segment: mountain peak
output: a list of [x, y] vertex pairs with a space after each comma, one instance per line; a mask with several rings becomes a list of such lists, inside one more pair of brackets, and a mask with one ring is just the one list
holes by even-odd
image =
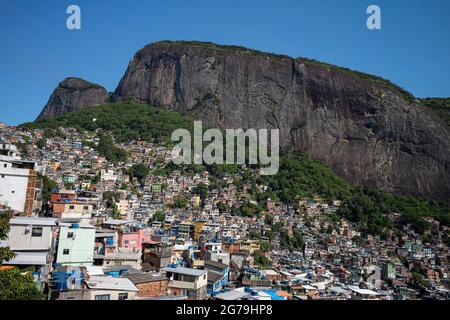
[[[324, 162], [338, 174], [352, 183], [376, 188], [383, 191], [420, 196], [437, 199], [448, 199], [450, 192], [450, 130], [432, 111], [421, 107], [418, 100], [406, 91], [382, 78], [309, 59], [276, 55], [238, 46], [225, 46], [207, 42], [189, 41], [160, 41], [146, 46], [137, 52], [131, 61], [114, 94], [116, 100], [133, 100], [160, 107], [166, 107], [179, 112], [193, 120], [202, 120], [209, 128], [230, 128], [279, 129], [281, 146], [289, 147], [299, 151], [306, 151], [312, 159]], [[109, 98], [105, 89], [85, 84], [84, 80], [69, 78], [62, 82], [51, 96], [42, 117], [77, 110], [83, 107], [103, 103]]]
[[103, 104], [108, 101], [109, 96], [106, 90], [101, 86], [83, 79], [74, 77], [69, 77], [61, 81], [53, 92], [37, 119], [41, 119], [53, 117], [64, 113], [77, 111], [83, 108]]

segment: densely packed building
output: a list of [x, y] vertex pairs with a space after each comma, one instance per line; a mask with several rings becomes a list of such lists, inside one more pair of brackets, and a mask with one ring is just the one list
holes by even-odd
[[[80, 133], [72, 129], [59, 128], [62, 134], [43, 140], [44, 132], [40, 130], [30, 132], [14, 127], [5, 127], [1, 129], [0, 177], [10, 182], [0, 182], [0, 204], [3, 210], [12, 210], [14, 215], [10, 222], [9, 236], [0, 246], [8, 246], [16, 254], [14, 258], [3, 263], [33, 274], [37, 283], [51, 299], [116, 300], [139, 299], [182, 299], [262, 300], [311, 299], [447, 299], [449, 295], [449, 253], [447, 244], [418, 235], [407, 225], [402, 226], [404, 232], [386, 238], [362, 234], [356, 226], [343, 219], [333, 219], [341, 204], [339, 200], [329, 202], [317, 197], [312, 199], [300, 198], [295, 205], [265, 199], [263, 213], [243, 216], [234, 210], [245, 203], [259, 204], [249, 195], [250, 185], [236, 186], [234, 176], [226, 174], [218, 179], [207, 171], [160, 170], [171, 163], [170, 148], [146, 142], [134, 142], [120, 145], [130, 153], [127, 162], [114, 163], [99, 155], [92, 146], [99, 141], [95, 133]], [[135, 163], [144, 164], [149, 170], [143, 177], [130, 174]], [[43, 181], [55, 181], [50, 190]], [[444, 228], [437, 225], [437, 239]], [[23, 145], [20, 157], [15, 145]], [[390, 217], [395, 224], [397, 217], [393, 212]], [[263, 193], [266, 186], [256, 185]], [[430, 218], [429, 224], [440, 224]], [[200, 185], [208, 192], [200, 192]]]

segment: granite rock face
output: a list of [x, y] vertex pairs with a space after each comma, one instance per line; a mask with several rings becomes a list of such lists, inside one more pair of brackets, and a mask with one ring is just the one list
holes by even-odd
[[[387, 192], [422, 196], [435, 199], [450, 199], [450, 131], [448, 126], [433, 113], [420, 105], [416, 99], [401, 89], [382, 79], [306, 59], [269, 54], [234, 46], [221, 46], [209, 43], [164, 41], [151, 44], [138, 51], [131, 61], [113, 96], [115, 100], [132, 99], [158, 106], [171, 108], [195, 120], [202, 120], [205, 126], [225, 128], [279, 128], [281, 145], [307, 152], [313, 159], [323, 161], [339, 175], [356, 184], [371, 186]], [[53, 93], [39, 118], [50, 117], [85, 107], [104, 103], [109, 99], [105, 89], [80, 79], [69, 78], [63, 81]]]
[[74, 112], [86, 107], [94, 106], [103, 104], [108, 101], [109, 97], [107, 91], [102, 87], [79, 78], [66, 78], [61, 82], [53, 92], [44, 108], [37, 119], [51, 118], [67, 112]]
[[450, 133], [448, 127], [432, 113], [419, 105], [416, 100], [397, 87], [386, 82], [344, 69], [300, 58], [296, 59], [257, 52], [243, 48], [220, 46], [208, 43], [176, 42], [158, 42], [147, 46], [137, 52], [132, 60], [115, 93], [119, 99], [133, 99], [159, 106], [167, 106], [196, 120], [203, 120], [208, 127], [235, 128], [279, 128], [281, 145], [288, 145], [298, 150], [306, 151], [313, 159], [322, 161], [328, 165], [339, 175], [354, 183], [374, 187], [384, 191], [443, 199], [450, 198]]

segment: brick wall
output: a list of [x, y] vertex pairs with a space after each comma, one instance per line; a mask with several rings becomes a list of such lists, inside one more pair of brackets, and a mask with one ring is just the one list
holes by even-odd
[[136, 296], [143, 297], [152, 297], [156, 296], [167, 295], [168, 283], [168, 279], [164, 280], [158, 281], [156, 281], [145, 283], [137, 284], [136, 286], [139, 290], [139, 291]]

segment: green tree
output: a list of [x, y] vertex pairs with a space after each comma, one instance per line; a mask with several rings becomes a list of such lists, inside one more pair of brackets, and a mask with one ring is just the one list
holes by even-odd
[[[0, 240], [4, 240], [7, 239], [10, 227], [9, 222], [9, 221], [11, 217], [11, 212], [9, 211], [2, 211], [4, 212], [0, 212]], [[9, 247], [0, 247], [0, 263], [4, 262], [2, 261], [7, 261], [14, 257], [14, 255], [9, 249]]]
[[280, 163], [279, 172], [275, 175], [261, 177], [260, 180], [269, 187], [266, 193], [273, 193], [282, 201], [286, 203], [295, 203], [297, 197], [313, 197], [317, 195], [327, 199], [338, 199], [351, 195], [352, 186], [343, 179], [337, 176], [330, 168], [319, 162], [311, 160], [306, 153], [288, 153], [280, 156]]
[[[0, 300], [40, 300], [44, 298], [43, 295], [35, 285], [33, 277], [29, 274], [22, 276], [17, 268], [13, 268], [0, 271]], [[11, 213], [8, 211], [0, 213], [0, 240], [6, 240], [9, 230], [9, 221], [11, 217]], [[14, 254], [10, 251], [8, 247], [2, 247], [0, 250], [0, 263], [8, 261], [14, 257]]]
[[99, 142], [95, 149], [100, 155], [105, 157], [109, 161], [113, 163], [124, 162], [126, 161], [128, 156], [125, 150], [115, 145], [113, 140], [110, 135], [103, 134], [99, 134]]
[[187, 198], [183, 197], [175, 197], [174, 200], [173, 204], [175, 208], [180, 208], [185, 209], [187, 206], [188, 202], [189, 202]]
[[104, 191], [102, 195], [103, 200], [106, 204], [107, 208], [113, 208], [114, 204], [120, 200], [120, 194], [112, 191]]
[[270, 245], [269, 242], [265, 241], [262, 241], [260, 244], [260, 250], [264, 252], [266, 252], [270, 249]]
[[64, 187], [65, 187], [66, 190], [74, 190], [75, 187], [73, 183], [65, 183]]
[[36, 141], [36, 145], [39, 149], [43, 149], [45, 147], [46, 143], [45, 139], [40, 139]]
[[254, 265], [264, 268], [270, 268], [272, 265], [270, 260], [259, 251], [254, 251], [252, 255], [254, 259]]
[[23, 157], [27, 157], [29, 153], [28, 150], [28, 143], [18, 142], [15, 144], [19, 152]]
[[153, 220], [160, 221], [158, 222], [163, 222], [165, 219], [165, 214], [161, 211], [156, 211], [154, 215], [153, 216]]
[[273, 217], [271, 215], [267, 214], [266, 216], [265, 214], [265, 224], [270, 225], [272, 225], [273, 221]]
[[[183, 128], [193, 131], [193, 127], [192, 122], [182, 117], [180, 113], [130, 101], [119, 102], [86, 108], [79, 112], [66, 113], [55, 118], [39, 120], [34, 122], [26, 123], [20, 126], [27, 129], [32, 129], [41, 128], [47, 131], [56, 131], [60, 127], [67, 127], [74, 128], [81, 132], [85, 131], [92, 132], [99, 130], [103, 132], [110, 132], [117, 143], [141, 140], [151, 142], [169, 142], [171, 133], [176, 129]], [[111, 152], [99, 145], [99, 148], [108, 158], [117, 160], [124, 156], [123, 152], [115, 150]], [[106, 141], [105, 147], [111, 146], [111, 141]], [[93, 146], [93, 144], [83, 143], [85, 145]], [[94, 117], [96, 121], [91, 121]]]
[[139, 164], [135, 164], [130, 168], [129, 173], [131, 178], [137, 178], [140, 184], [143, 185], [150, 170], [149, 170], [148, 166], [145, 165], [141, 163], [137, 163]]
[[249, 217], [254, 216], [258, 216], [264, 209], [259, 205], [248, 202], [240, 206], [239, 210], [241, 215], [244, 216]]
[[128, 188], [127, 184], [123, 182], [120, 187], [119, 189], [122, 190], [126, 190]]
[[304, 242], [301, 235], [298, 231], [294, 231], [292, 236], [290, 236], [284, 231], [281, 232], [281, 237], [282, 239], [280, 245], [283, 248], [290, 250], [290, 251], [299, 250], [303, 251], [304, 247]]
[[220, 213], [223, 213], [227, 211], [227, 207], [223, 202], [219, 202], [218, 204], [217, 202], [217, 207]]
[[252, 239], [260, 239], [261, 237], [261, 235], [259, 231], [255, 230], [251, 230], [249, 233], [249, 238]]
[[275, 234], [272, 230], [268, 230], [266, 231], [265, 232], [265, 236], [271, 241], [275, 239]]
[[58, 188], [58, 184], [54, 181], [46, 176], [41, 176], [43, 188], [42, 189], [42, 200], [44, 207], [49, 200], [50, 200], [50, 196], [52, 192], [56, 190]]
[[282, 222], [277, 222], [272, 225], [272, 231], [275, 233], [279, 233], [284, 227], [284, 223]]
[[31, 274], [22, 275], [16, 267], [11, 269], [0, 271], [0, 300], [43, 300], [44, 298], [43, 294], [37, 287]]
[[91, 183], [95, 184], [99, 182], [101, 178], [101, 174], [99, 173], [93, 177], [91, 181]]
[[195, 188], [194, 190], [194, 194], [199, 195], [202, 201], [203, 201], [207, 198], [209, 193], [209, 189], [207, 185], [203, 183], [199, 183]]
[[119, 211], [116, 206], [114, 206], [111, 213], [111, 217], [114, 219], [121, 219], [121, 216]]

